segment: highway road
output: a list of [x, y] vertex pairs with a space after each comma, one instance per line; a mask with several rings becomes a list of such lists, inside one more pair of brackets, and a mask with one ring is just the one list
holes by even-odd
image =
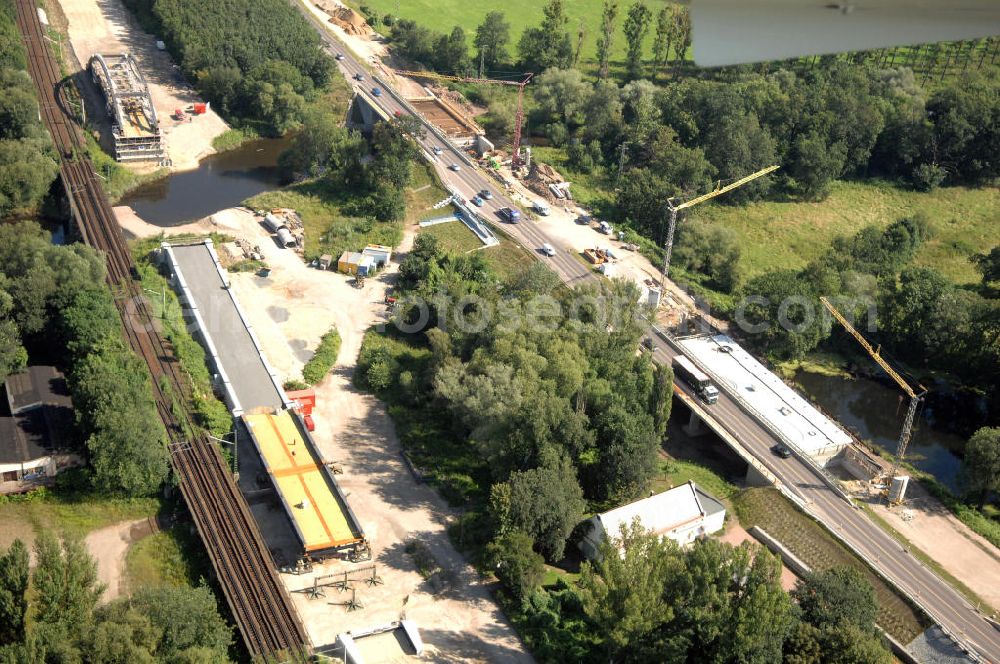
[[[915, 558], [861, 510], [852, 506], [829, 488], [816, 470], [799, 458], [778, 459], [769, 450], [779, 441], [754, 418], [741, 409], [733, 399], [723, 393], [717, 403], [710, 406], [710, 411], [726, 429], [807, 504], [807, 509], [830, 530], [866, 557], [891, 582], [907, 594], [937, 622], [967, 645], [973, 647], [984, 661], [1000, 664], [1000, 630], [977, 612], [962, 595]], [[468, 165], [461, 159], [459, 150], [429, 130], [421, 144], [430, 154], [439, 149], [437, 169], [443, 181], [467, 198], [484, 189], [489, 189], [495, 196], [481, 210], [521, 244], [531, 250], [568, 284], [572, 285], [599, 278], [573, 256], [560, 252], [550, 258], [543, 258], [537, 250], [545, 243], [557, 244], [534, 224], [526, 220], [518, 224], [501, 223], [495, 211], [504, 206], [513, 206], [490, 176]], [[351, 82], [371, 93], [376, 85], [367, 71], [300, 2], [295, 3], [316, 28], [329, 51], [344, 56], [338, 62], [339, 68]], [[386, 90], [376, 100], [389, 115], [411, 112]], [[660, 342], [653, 358], [665, 364], [669, 364], [672, 350]], [[459, 164], [460, 171], [449, 170], [451, 164]], [[354, 80], [354, 75], [362, 75], [365, 80], [360, 82]]]

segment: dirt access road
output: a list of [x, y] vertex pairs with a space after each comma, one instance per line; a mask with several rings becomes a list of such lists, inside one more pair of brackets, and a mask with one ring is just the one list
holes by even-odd
[[[159, 121], [167, 155], [172, 163], [171, 170], [188, 170], [196, 168], [200, 159], [213, 153], [212, 140], [229, 127], [213, 110], [185, 121], [174, 120], [171, 116], [176, 109], [185, 109], [194, 103], [203, 101], [185, 82], [167, 52], [155, 49], [156, 38], [141, 29], [135, 19], [119, 0], [57, 0], [68, 23], [68, 34], [73, 52], [80, 67], [85, 70], [92, 55], [131, 53], [138, 62], [145, 77]], [[142, 171], [154, 170], [158, 165], [150, 163], [140, 163], [129, 167]], [[55, 0], [49, 0], [50, 5], [56, 4]]]
[[[316, 566], [310, 575], [281, 575], [290, 592], [311, 585], [314, 577], [355, 570], [374, 563], [384, 584], [372, 587], [362, 582], [356, 584], [357, 599], [365, 609], [351, 612], [336, 604], [350, 597], [328, 588], [326, 598], [311, 600], [301, 592], [291, 596], [314, 645], [333, 644], [337, 634], [399, 619], [403, 615], [417, 623], [431, 660], [449, 662], [533, 662], [492, 597], [488, 588], [452, 545], [445, 528], [456, 515], [431, 488], [416, 481], [402, 461], [400, 442], [382, 402], [353, 388], [351, 379], [365, 331], [385, 315], [384, 292], [403, 254], [411, 245], [417, 229], [409, 227], [389, 269], [377, 278], [368, 278], [363, 289], [353, 288], [350, 277], [307, 267], [293, 250], [279, 248], [249, 211], [231, 208], [184, 228], [192, 232], [223, 231], [258, 245], [272, 271], [268, 279], [245, 273], [230, 275], [233, 291], [243, 305], [270, 363], [283, 378], [301, 378], [301, 369], [325, 332], [335, 325], [343, 339], [334, 371], [316, 387], [317, 403], [315, 440], [326, 460], [339, 463], [345, 472], [337, 478], [371, 543], [374, 560], [359, 564], [334, 561]], [[423, 578], [405, 547], [408, 540], [418, 540], [440, 570], [430, 579]], [[162, 229], [150, 226], [131, 218], [128, 229], [140, 236], [157, 235]]]

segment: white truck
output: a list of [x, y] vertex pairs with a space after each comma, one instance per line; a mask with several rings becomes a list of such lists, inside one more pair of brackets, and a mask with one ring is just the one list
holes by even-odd
[[547, 216], [551, 213], [551, 209], [545, 201], [541, 200], [537, 200], [533, 202], [533, 208], [539, 215], [543, 216]]

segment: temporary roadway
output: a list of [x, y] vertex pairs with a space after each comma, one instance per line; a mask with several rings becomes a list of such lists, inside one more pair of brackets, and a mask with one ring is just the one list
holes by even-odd
[[[802, 497], [807, 510], [829, 530], [867, 560], [891, 583], [895, 585], [957, 639], [973, 649], [983, 661], [1000, 663], [1000, 629], [979, 612], [956, 590], [918, 560], [863, 512], [831, 489], [821, 474], [807, 462], [796, 457], [777, 461], [769, 451], [778, 441], [763, 424], [747, 413], [729, 395], [723, 394], [717, 403], [709, 407], [714, 418], [782, 482]], [[444, 152], [437, 159], [437, 172], [444, 182], [468, 197], [483, 189], [497, 190], [495, 181], [472, 165], [468, 158], [418, 115], [385, 80], [358, 85], [378, 85], [385, 93], [375, 100], [389, 114], [416, 115], [428, 130], [420, 145], [430, 154], [435, 146]], [[337, 64], [349, 81], [356, 73], [369, 77], [370, 73], [323, 25], [299, 0], [297, 5], [318, 32], [330, 52], [345, 55]], [[598, 277], [566, 251], [544, 261], [568, 285], [577, 285]], [[536, 249], [546, 243], [556, 244], [540, 227], [526, 221], [516, 225], [505, 224], [503, 230], [527, 247]], [[495, 215], [500, 207], [511, 207], [513, 203], [498, 194], [482, 207], [483, 213]], [[668, 344], [661, 344], [654, 355], [656, 361], [669, 365], [673, 353]], [[449, 170], [450, 164], [459, 164], [460, 171]], [[681, 384], [677, 390], [686, 391]]]

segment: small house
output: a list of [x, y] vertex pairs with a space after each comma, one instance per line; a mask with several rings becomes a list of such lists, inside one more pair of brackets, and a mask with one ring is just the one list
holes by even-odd
[[345, 251], [338, 260], [338, 271], [342, 273], [360, 276], [369, 276], [375, 272], [376, 266], [375, 261], [372, 257], [356, 252], [349, 252]]
[[379, 268], [385, 267], [389, 263], [392, 253], [391, 247], [381, 245], [369, 244], [363, 249], [362, 254], [366, 256], [370, 256], [374, 259], [375, 265]]
[[591, 526], [578, 546], [586, 557], [593, 559], [598, 556], [598, 547], [605, 537], [616, 540], [623, 526], [627, 526], [637, 519], [644, 528], [656, 534], [673, 540], [681, 546], [688, 545], [696, 539], [710, 535], [724, 529], [725, 507], [721, 502], [698, 487], [692, 480], [683, 485], [595, 516], [589, 520]]
[[71, 400], [64, 376], [52, 366], [32, 366], [22, 372], [9, 376], [4, 383], [6, 402], [0, 413], [0, 493], [20, 493], [50, 483], [60, 470], [82, 464], [82, 459], [69, 449], [73, 429], [74, 415]]

